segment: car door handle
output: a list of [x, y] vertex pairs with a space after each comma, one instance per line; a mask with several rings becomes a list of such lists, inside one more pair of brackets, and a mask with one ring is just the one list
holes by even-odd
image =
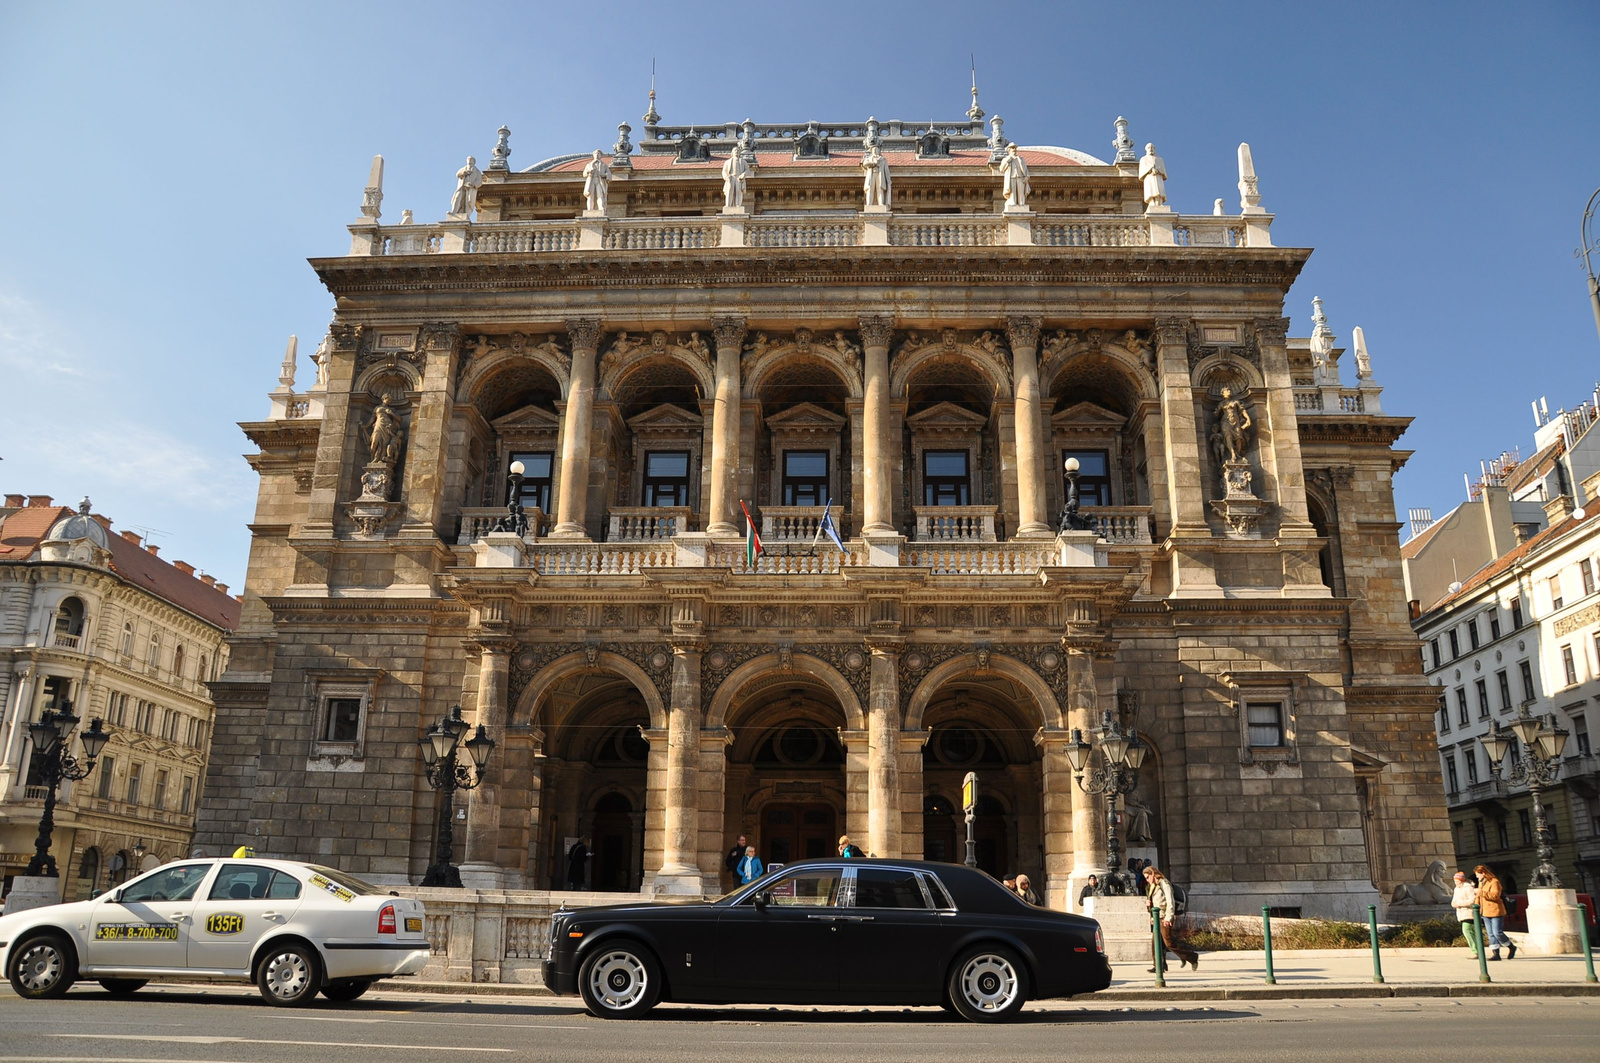
[[838, 917], [847, 921], [858, 922], [874, 921], [876, 917], [868, 915], [847, 915]]
[[170, 921], [175, 922], [187, 922], [191, 920], [188, 914], [184, 912], [178, 912], [176, 913], [171, 913], [169, 917]]
[[823, 921], [836, 921], [842, 917], [835, 914], [824, 914], [808, 913], [807, 919]]
[[269, 920], [278, 921], [284, 918], [280, 913], [274, 911], [261, 913], [264, 920]]

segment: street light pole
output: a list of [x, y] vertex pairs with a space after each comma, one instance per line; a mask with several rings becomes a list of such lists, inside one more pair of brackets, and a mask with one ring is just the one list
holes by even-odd
[[1597, 199], [1600, 200], [1600, 188], [1591, 196], [1586, 206], [1580, 226], [1580, 252], [1586, 272], [1592, 311], [1596, 322], [1597, 332], [1600, 332], [1600, 282], [1597, 278], [1591, 260], [1591, 255], [1596, 252], [1600, 252], [1600, 242], [1593, 233], [1593, 225]]
[[1490, 734], [1479, 738], [1490, 761], [1491, 774], [1497, 779], [1501, 778], [1503, 760], [1514, 743], [1519, 740], [1527, 755], [1516, 759], [1505, 772], [1506, 781], [1513, 783], [1526, 781], [1532, 799], [1538, 861], [1530, 886], [1560, 888], [1560, 881], [1554, 861], [1553, 840], [1542, 798], [1543, 789], [1553, 784], [1559, 774], [1561, 758], [1569, 733], [1550, 720], [1548, 726], [1543, 718], [1534, 718], [1525, 705], [1511, 726], [1515, 737], [1506, 733], [1497, 723], [1492, 725]]
[[1099, 759], [1086, 780], [1084, 774], [1096, 746], [1085, 740], [1080, 729], [1074, 728], [1066, 750], [1077, 783], [1085, 794], [1107, 796], [1107, 873], [1096, 887], [1096, 894], [1136, 892], [1136, 885], [1131, 874], [1123, 867], [1115, 804], [1118, 797], [1133, 792], [1136, 787], [1138, 771], [1149, 749], [1132, 730], [1124, 734], [1113, 712], [1105, 711], [1101, 728], [1094, 731], [1099, 739]]
[[60, 711], [46, 709], [39, 720], [29, 727], [35, 757], [34, 768], [46, 792], [34, 853], [23, 874], [29, 877], [58, 877], [57, 864], [50, 852], [53, 834], [57, 789], [61, 781], [86, 779], [94, 768], [96, 760], [110, 737], [100, 719], [93, 720], [89, 730], [78, 736], [85, 756], [81, 763], [67, 752], [71, 734], [81, 720], [71, 713], [71, 702], [63, 702]]
[[[455, 791], [476, 789], [484, 780], [486, 762], [496, 743], [487, 734], [482, 724], [478, 725], [474, 736], [462, 743], [461, 738], [471, 725], [462, 719], [460, 706], [454, 706], [449, 716], [443, 718], [419, 739], [428, 784], [441, 794], [434, 862], [426, 871], [421, 885], [461, 888], [460, 870], [451, 863], [453, 840], [453, 798]], [[457, 754], [463, 745], [469, 755], [470, 762], [462, 762]]]

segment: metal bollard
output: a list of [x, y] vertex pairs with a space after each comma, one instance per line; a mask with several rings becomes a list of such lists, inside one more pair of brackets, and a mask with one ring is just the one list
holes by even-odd
[[1595, 983], [1597, 979], [1595, 970], [1592, 950], [1588, 932], [1588, 911], [1581, 904], [1579, 908], [1580, 920], [1580, 931], [1586, 970], [1585, 982]]
[[1376, 912], [1376, 905], [1368, 905], [1370, 938], [1373, 962], [1373, 982], [1382, 984], [1385, 980], [1382, 973]]
[[1154, 968], [1157, 987], [1165, 987], [1165, 961], [1163, 943], [1160, 931], [1161, 909], [1153, 906], [1151, 910], [1152, 920], [1153, 950], [1155, 961]]
[[1487, 967], [1487, 945], [1484, 926], [1479, 905], [1475, 903], [1472, 908], [1479, 943], [1478, 950], [1478, 957], [1480, 972], [1479, 981], [1485, 983], [1492, 982]]
[[1263, 929], [1266, 973], [1265, 984], [1276, 985], [1272, 955], [1272, 944], [1270, 918], [1270, 907], [1264, 905], [1262, 909], [1263, 917]]

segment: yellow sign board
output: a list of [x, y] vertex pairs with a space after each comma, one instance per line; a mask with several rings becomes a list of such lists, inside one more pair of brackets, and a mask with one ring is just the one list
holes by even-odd
[[977, 792], [977, 777], [975, 772], [968, 772], [964, 779], [962, 786], [963, 812], [971, 812], [975, 809]]

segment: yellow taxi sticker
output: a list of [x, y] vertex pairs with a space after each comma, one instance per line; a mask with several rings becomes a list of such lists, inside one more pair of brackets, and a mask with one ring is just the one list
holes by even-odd
[[220, 912], [209, 915], [204, 926], [207, 933], [218, 935], [231, 935], [239, 933], [244, 929], [244, 918], [241, 914], [225, 912]]
[[423, 920], [418, 917], [407, 917], [405, 921], [405, 928], [407, 932], [421, 932], [423, 928]]
[[349, 903], [354, 897], [353, 892], [319, 874], [313, 873], [308, 881], [314, 886], [322, 889], [344, 902]]
[[130, 923], [126, 924], [100, 924], [96, 926], [95, 939], [103, 941], [179, 941], [179, 930], [177, 924], [173, 923], [150, 924], [146, 923]]

